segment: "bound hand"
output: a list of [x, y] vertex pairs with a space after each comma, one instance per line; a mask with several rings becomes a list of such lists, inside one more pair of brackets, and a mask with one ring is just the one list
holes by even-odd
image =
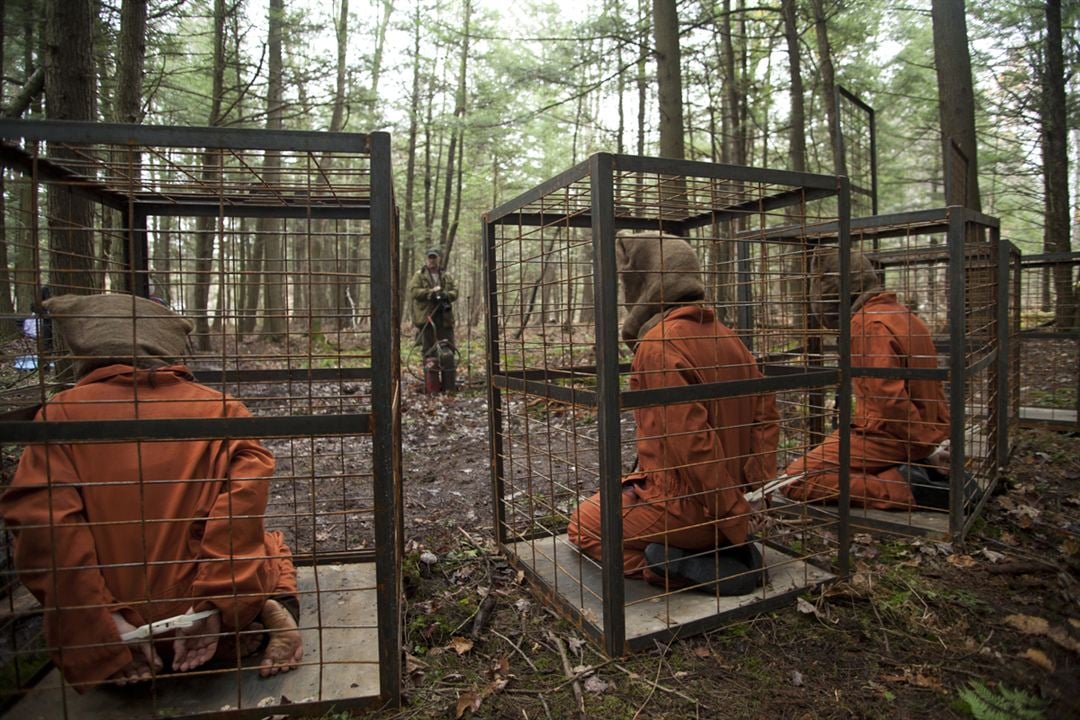
[[[163, 662], [157, 653], [150, 639], [131, 646], [132, 658], [131, 662], [113, 674], [110, 679], [118, 686], [151, 680], [154, 675], [162, 670]], [[121, 635], [136, 630], [119, 612], [112, 612], [111, 616], [117, 631]]]

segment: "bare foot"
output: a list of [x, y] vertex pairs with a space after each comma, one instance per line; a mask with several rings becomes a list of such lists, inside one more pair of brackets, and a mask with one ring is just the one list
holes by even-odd
[[266, 601], [259, 617], [270, 634], [270, 640], [263, 654], [260, 673], [264, 678], [296, 668], [302, 657], [303, 652], [301, 636], [294, 619], [280, 603], [272, 599]]
[[220, 638], [215, 658], [231, 662], [235, 662], [240, 658], [248, 657], [258, 651], [263, 641], [264, 627], [262, 623], [257, 620], [251, 623], [242, 631], [238, 633], [226, 633]]
[[[182, 672], [196, 669], [214, 657], [218, 645], [221, 622], [219, 613], [214, 613], [207, 617], [195, 622], [190, 628], [177, 630], [173, 645], [174, 654], [173, 665], [173, 670]], [[189, 609], [188, 614], [192, 613], [194, 609]]]

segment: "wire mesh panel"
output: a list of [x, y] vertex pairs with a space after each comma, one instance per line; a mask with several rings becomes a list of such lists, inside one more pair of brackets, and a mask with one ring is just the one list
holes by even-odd
[[851, 178], [852, 217], [876, 215], [878, 210], [877, 187], [876, 121], [874, 109], [842, 86], [836, 86], [835, 113], [838, 119], [837, 152], [838, 163], [837, 174]]
[[1080, 351], [1080, 295], [1077, 284], [1080, 253], [1050, 253], [1023, 256], [1022, 262], [1019, 311], [1021, 359], [1020, 368], [1020, 419], [1023, 424], [1054, 427], [1066, 430], [1075, 430], [1080, 409]]
[[[847, 186], [833, 177], [601, 154], [485, 215], [491, 422], [497, 541], [510, 558], [530, 578], [534, 589], [612, 654], [651, 645], [652, 639], [693, 632], [777, 605], [831, 577], [837, 539], [847, 548], [844, 522], [810, 514], [802, 501], [779, 502], [773, 491], [789, 463], [822, 441], [835, 408], [830, 405], [840, 387], [841, 359], [822, 345], [822, 332], [808, 316], [809, 262], [816, 238], [789, 229], [846, 218]], [[844, 499], [839, 480], [834, 499]]]
[[[399, 373], [396, 297], [397, 260], [388, 136], [52, 123], [0, 122], [4, 167], [5, 241], [25, 336], [6, 343], [1, 425], [6, 491], [0, 505], [7, 526], [2, 631], [5, 703], [26, 717], [154, 717], [227, 711], [295, 714], [397, 701], [400, 688], [400, 613], [401, 511]], [[111, 686], [133, 680], [137, 689], [119, 696]]]
[[906, 535], [963, 536], [996, 482], [999, 468], [1008, 459], [1009, 376], [1007, 255], [1000, 252], [997, 220], [956, 207], [854, 219], [851, 230], [852, 252], [866, 258], [874, 274], [872, 291], [854, 299], [851, 342], [854, 413], [852, 433], [851, 524], [855, 526]]

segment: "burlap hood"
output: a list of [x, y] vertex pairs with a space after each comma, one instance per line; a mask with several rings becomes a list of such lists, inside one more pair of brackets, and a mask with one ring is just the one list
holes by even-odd
[[43, 304], [53, 322], [57, 332], [76, 359], [76, 374], [80, 376], [97, 367], [112, 363], [136, 364], [141, 360], [151, 359], [171, 363], [184, 355], [188, 336], [194, 327], [191, 321], [174, 313], [165, 306], [150, 300], [123, 294], [63, 295], [46, 300]]
[[[818, 315], [825, 327], [834, 328], [838, 327], [838, 319], [840, 295], [840, 258], [839, 249], [835, 246], [820, 246], [814, 251], [811, 261], [811, 300], [814, 312]], [[868, 297], [882, 291], [882, 285], [877, 272], [868, 258], [858, 250], [852, 250], [850, 256], [852, 312], [862, 305]]]
[[620, 232], [616, 239], [616, 262], [622, 283], [627, 315], [622, 326], [622, 339], [633, 349], [640, 336], [658, 322], [662, 313], [673, 307], [702, 301], [706, 297], [698, 257], [688, 242], [681, 237], [653, 232]]

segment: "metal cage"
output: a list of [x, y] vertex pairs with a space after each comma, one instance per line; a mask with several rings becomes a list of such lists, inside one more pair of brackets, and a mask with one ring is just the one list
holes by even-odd
[[[932, 380], [943, 383], [950, 414], [947, 509], [931, 510], [917, 504], [906, 510], [851, 507], [851, 526], [905, 536], [964, 537], [991, 493], [1009, 456], [1010, 386], [1009, 267], [1016, 257], [1002, 250], [997, 219], [960, 207], [944, 208], [858, 218], [851, 220], [851, 246], [863, 252], [878, 267], [885, 290], [896, 292], [898, 300], [922, 319], [931, 331], [937, 355], [937, 368], [893, 369], [852, 365], [852, 378], [876, 378], [886, 381]], [[913, 456], [908, 464], [930, 470], [931, 462]]]
[[1077, 287], [1080, 252], [1024, 255], [1021, 262], [1019, 318], [1021, 352], [1020, 373], [1020, 418], [1022, 425], [1043, 426], [1069, 431], [1078, 429], [1078, 413], [1080, 409], [1080, 295]]
[[[41, 607], [21, 588], [8, 549], [3, 575], [3, 701], [21, 717], [131, 717], [298, 714], [399, 702], [401, 682], [401, 598], [402, 527], [396, 225], [388, 135], [5, 121], [0, 122], [5, 244], [21, 320], [32, 312], [26, 304], [49, 285], [55, 293], [127, 293], [156, 300], [195, 321], [185, 362], [199, 382], [244, 404], [251, 416], [66, 422], [33, 420], [35, 409], [72, 384], [71, 365], [57, 337], [47, 338], [48, 316], [31, 318], [43, 332], [5, 343], [5, 378], [1, 427], [6, 481], [11, 479], [20, 445], [31, 443], [63, 448], [95, 443], [135, 446], [148, 456], [168, 444], [211, 439], [257, 441], [275, 457], [262, 524], [282, 533], [297, 566], [298, 625], [306, 649], [297, 670], [260, 679], [257, 654], [240, 661], [215, 661], [189, 673], [157, 672], [144, 689], [121, 694], [103, 687], [76, 694], [46, 659], [60, 650], [43, 642]], [[147, 508], [135, 522], [144, 536], [157, 511]], [[116, 478], [118, 484], [138, 488], [144, 481], [141, 466], [137, 477]], [[222, 522], [237, 523], [230, 507]]]
[[[743, 596], [726, 596], [708, 581], [695, 589], [624, 576], [623, 540], [633, 545], [644, 539], [622, 523], [622, 493], [635, 474], [635, 458], [641, 442], [667, 442], [634, 420], [688, 407], [711, 407], [710, 403], [776, 401], [778, 438], [731, 458], [737, 464], [775, 457], [776, 473], [822, 439], [837, 408], [846, 418], [847, 374], [843, 355], [824, 346], [822, 331], [808, 318], [808, 262], [817, 239], [807, 233], [773, 236], [774, 228], [837, 222], [847, 227], [847, 181], [836, 177], [600, 153], [484, 215], [487, 280], [492, 471], [497, 545], [530, 580], [532, 589], [612, 655], [652, 646], [653, 639], [688, 635], [792, 601], [794, 596], [829, 580], [847, 561], [847, 521], [811, 514], [804, 502], [771, 503], [757, 513], [758, 529], [743, 545], [729, 538], [706, 542], [704, 557], [724, 541], [759, 549], [768, 580]], [[690, 243], [700, 265], [706, 307], [753, 356], [726, 367], [751, 373], [744, 381], [714, 380], [707, 362], [698, 368], [706, 382], [682, 386], [649, 384], [649, 370], [632, 370], [633, 353], [620, 341], [619, 326], [628, 309], [620, 302], [616, 247], [628, 234], [640, 237], [680, 236]], [[599, 546], [583, 553], [569, 540], [568, 528], [595, 511], [599, 519]], [[692, 473], [694, 467], [672, 457], [648, 473]], [[718, 417], [709, 422], [717, 432], [733, 431], [737, 419]], [[646, 511], [666, 512], [663, 500], [641, 500]], [[664, 537], [653, 544], [668, 558], [675, 544]], [[672, 497], [673, 502], [693, 500], [692, 490]], [[843, 481], [834, 498], [846, 509]], [[749, 481], [737, 490], [754, 493]]]

